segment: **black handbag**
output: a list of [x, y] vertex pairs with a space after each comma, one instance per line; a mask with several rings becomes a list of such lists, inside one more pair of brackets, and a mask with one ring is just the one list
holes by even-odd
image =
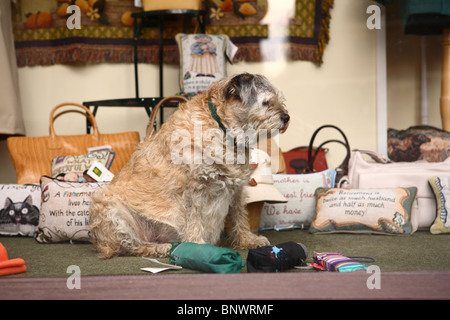
[[[317, 156], [324, 150], [324, 146], [329, 143], [338, 143], [344, 146], [347, 153], [343, 161], [336, 169], [336, 177], [335, 181], [337, 182], [344, 176], [348, 174], [348, 165], [351, 154], [350, 146], [348, 140], [346, 136], [342, 130], [336, 126], [332, 125], [323, 125], [316, 130], [311, 137], [310, 142], [308, 148], [307, 159], [296, 159], [289, 162], [291, 166], [296, 168], [297, 172], [310, 173], [315, 172], [314, 166]], [[326, 128], [329, 128], [337, 130], [343, 138], [343, 141], [337, 139], [333, 139], [327, 140], [322, 143], [317, 147], [313, 147], [316, 137], [321, 130]]]

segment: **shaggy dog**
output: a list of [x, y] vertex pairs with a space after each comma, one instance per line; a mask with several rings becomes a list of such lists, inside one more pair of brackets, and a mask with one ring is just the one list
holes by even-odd
[[103, 257], [108, 258], [118, 255], [168, 257], [173, 242], [217, 243], [223, 230], [225, 217], [229, 216], [232, 227], [230, 238], [233, 248], [253, 248], [270, 244], [266, 237], [256, 235], [250, 231], [243, 187], [248, 181], [251, 171], [249, 160], [249, 150], [263, 133], [268, 137], [279, 132], [283, 133], [288, 127], [289, 117], [280, 92], [263, 76], [244, 73], [219, 80], [211, 85], [208, 89], [180, 106], [155, 135], [148, 137], [138, 146], [128, 162], [109, 184], [97, 190], [92, 199], [90, 214], [91, 240]]

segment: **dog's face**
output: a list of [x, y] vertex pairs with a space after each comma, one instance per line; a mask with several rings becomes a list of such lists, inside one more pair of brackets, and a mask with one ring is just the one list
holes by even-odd
[[283, 134], [288, 128], [290, 117], [284, 105], [284, 98], [281, 93], [269, 82], [267, 78], [261, 75], [256, 75], [244, 73], [223, 80], [224, 82], [224, 97], [225, 101], [223, 113], [225, 114], [225, 121], [228, 121], [233, 128], [239, 127], [244, 130], [251, 129], [258, 131], [264, 129], [269, 131], [276, 130]]

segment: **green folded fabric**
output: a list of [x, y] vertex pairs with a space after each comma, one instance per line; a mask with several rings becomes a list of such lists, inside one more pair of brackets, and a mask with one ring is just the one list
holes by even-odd
[[199, 244], [187, 242], [185, 243], [173, 243], [170, 253], [170, 263], [178, 265], [187, 268], [210, 273], [241, 273], [241, 268], [245, 266], [241, 256], [238, 252], [231, 249], [218, 247], [208, 244]]

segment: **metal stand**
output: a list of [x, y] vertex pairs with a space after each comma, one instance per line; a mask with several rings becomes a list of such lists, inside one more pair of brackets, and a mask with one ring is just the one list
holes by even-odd
[[[134, 62], [135, 84], [135, 98], [116, 99], [106, 100], [102, 100], [83, 102], [83, 105], [90, 109], [92, 107], [92, 112], [95, 117], [99, 107], [144, 107], [149, 117], [152, 110], [164, 97], [163, 80], [163, 53], [164, 41], [163, 37], [164, 23], [164, 17], [168, 15], [175, 15], [180, 14], [197, 18], [202, 33], [205, 33], [205, 15], [206, 11], [202, 10], [191, 10], [177, 9], [175, 10], [151, 11], [133, 13], [132, 16], [134, 19]], [[138, 66], [138, 52], [139, 38], [143, 27], [155, 25], [156, 22], [158, 26], [160, 35], [159, 42], [159, 97], [140, 98], [139, 91]], [[169, 102], [167, 105], [161, 106], [160, 115], [160, 123], [163, 124], [163, 107], [177, 107], [178, 103], [174, 104]], [[90, 133], [91, 125], [87, 119], [86, 123], [87, 133]]]

